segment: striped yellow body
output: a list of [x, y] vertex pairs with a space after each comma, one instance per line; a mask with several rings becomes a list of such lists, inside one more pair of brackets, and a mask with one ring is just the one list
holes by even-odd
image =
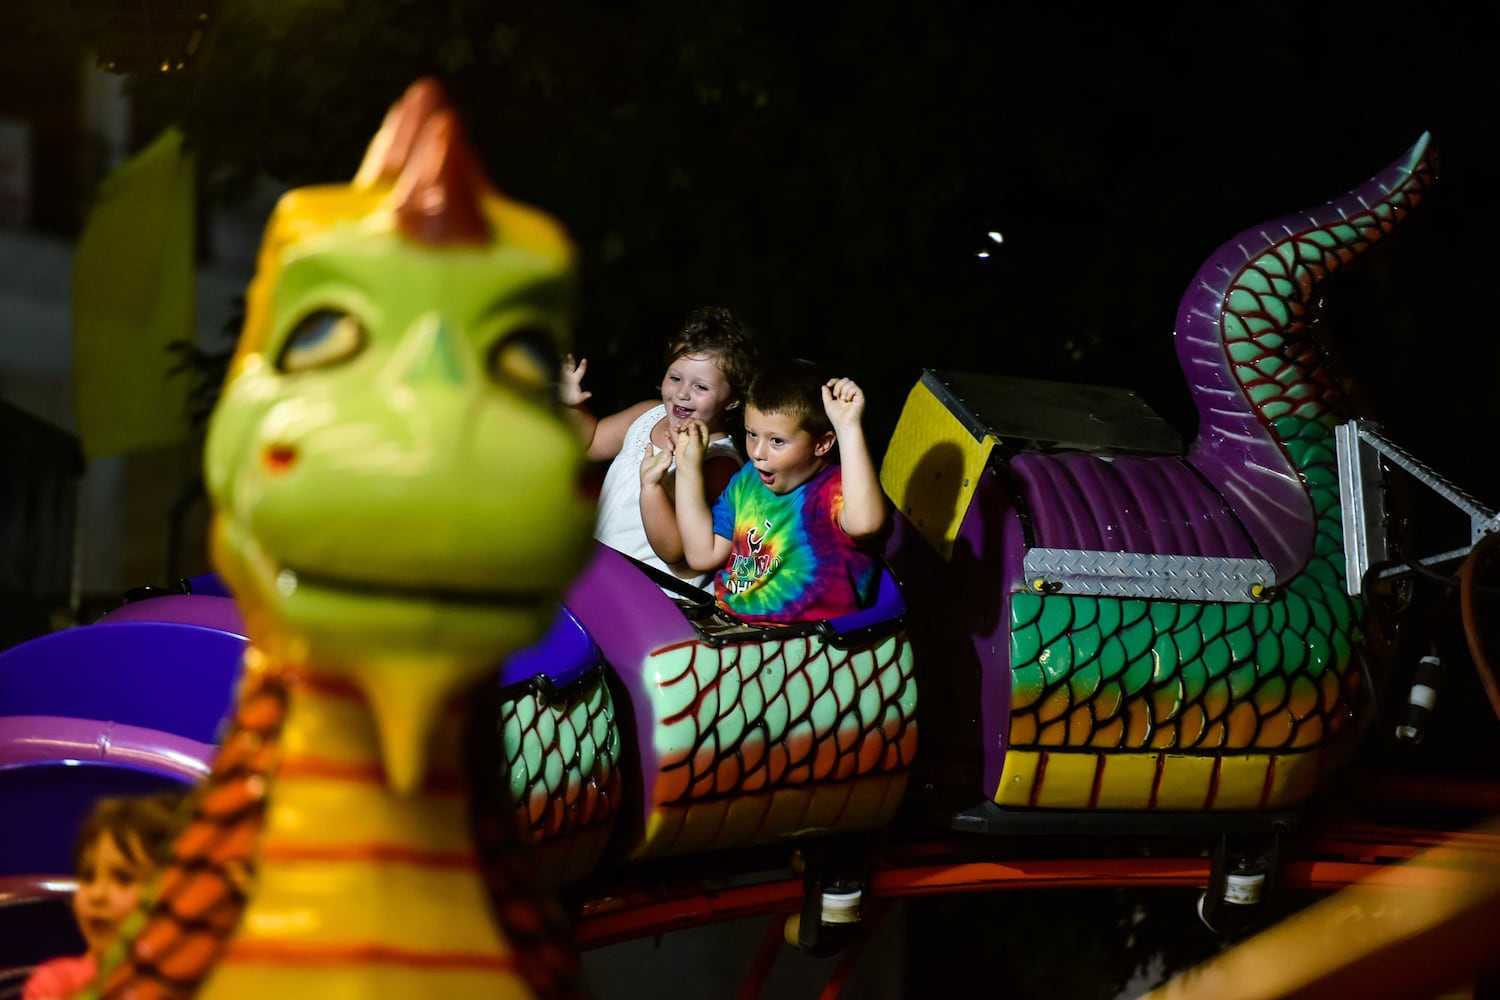
[[457, 770], [459, 719], [452, 708], [441, 727], [434, 765], [421, 789], [404, 798], [388, 789], [379, 761], [376, 731], [360, 694], [341, 682], [310, 677], [294, 687], [283, 736], [283, 755], [268, 793], [270, 806], [258, 850], [255, 882], [245, 913], [222, 958], [199, 995], [207, 1000], [246, 1000], [288, 995], [336, 998], [482, 997], [490, 1000], [530, 996], [491, 917]]

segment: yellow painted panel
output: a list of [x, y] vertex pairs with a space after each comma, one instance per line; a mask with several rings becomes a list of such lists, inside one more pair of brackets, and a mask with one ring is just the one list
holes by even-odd
[[1166, 810], [1179, 809], [1196, 810], [1205, 808], [1217, 757], [1168, 754], [1164, 758], [1160, 783], [1157, 791], [1156, 808]]
[[767, 818], [771, 801], [770, 796], [765, 794], [746, 794], [731, 800], [726, 818], [726, 834], [737, 842], [747, 842], [765, 837], [767, 833]]
[[1277, 808], [1300, 803], [1313, 793], [1317, 785], [1322, 762], [1321, 750], [1302, 753], [1274, 755], [1271, 759], [1275, 768], [1268, 796], [1267, 807]]
[[891, 500], [945, 559], [951, 558], [952, 544], [983, 468], [997, 440], [992, 435], [979, 442], [921, 381], [911, 391], [883, 458], [880, 473], [882, 487]]
[[800, 828], [793, 828], [785, 832], [792, 833], [822, 833], [836, 828], [849, 803], [851, 788], [847, 783], [832, 783], [819, 786], [815, 785], [809, 797], [807, 813]]
[[1117, 753], [1103, 755], [1103, 773], [1101, 778], [1097, 807], [1101, 809], [1145, 809], [1149, 806], [1156, 779], [1160, 754], [1152, 753]]
[[190, 423], [183, 418], [192, 380], [168, 363], [172, 342], [196, 337], [194, 244], [197, 173], [194, 154], [185, 147], [183, 133], [173, 125], [106, 177], [94, 193], [93, 205], [73, 252], [72, 292], [72, 369], [77, 433], [88, 459], [172, 445], [184, 439]]
[[682, 810], [684, 821], [678, 839], [671, 847], [673, 853], [712, 849], [718, 847], [724, 839], [724, 827], [728, 812], [728, 803], [724, 799], [704, 802], [694, 802]]
[[1098, 764], [1098, 754], [1087, 752], [1053, 752], [1048, 754], [1041, 784], [1036, 799], [1036, 806], [1046, 808], [1089, 808]]
[[873, 826], [884, 826], [893, 819], [905, 795], [909, 779], [909, 772], [902, 771], [888, 777], [886, 781], [882, 799]]
[[679, 837], [685, 820], [681, 807], [658, 807], [651, 810], [646, 819], [645, 826], [640, 839], [630, 853], [631, 859], [641, 859], [669, 852]]
[[1222, 763], [1216, 797], [1210, 807], [1216, 809], [1261, 809], [1261, 798], [1265, 785], [1267, 773], [1273, 757], [1258, 754], [1239, 757], [1227, 757]]
[[[1317, 787], [1320, 773], [1327, 763], [1320, 752], [1277, 755], [1247, 755], [1222, 759], [1214, 802], [1207, 802], [1217, 758], [1212, 755], [1137, 753], [1094, 754], [1049, 752], [1040, 789], [1033, 795], [1041, 752], [1009, 751], [1000, 782], [993, 799], [999, 806], [1090, 809], [1095, 762], [1102, 757], [1098, 797], [1092, 808], [1104, 810], [1203, 810], [1262, 809], [1261, 797], [1269, 768], [1276, 769], [1265, 808], [1282, 808], [1305, 801]], [[1152, 792], [1157, 785], [1159, 759], [1161, 778], [1153, 807]]]
[[[877, 828], [886, 824], [893, 816], [907, 783], [907, 772], [880, 774], [854, 780], [819, 792], [810, 810], [807, 825], [825, 828], [832, 832], [849, 832]], [[771, 830], [772, 834], [781, 835], [797, 831]]]
[[807, 786], [788, 788], [779, 788], [771, 793], [771, 804], [767, 819], [767, 828], [778, 830], [797, 830], [806, 826], [806, 820], [810, 807], [810, 792]]
[[1006, 753], [1000, 784], [994, 794], [994, 801], [1000, 806], [1029, 806], [1039, 758], [1039, 753], [1011, 750]]
[[787, 837], [877, 829], [888, 823], [897, 811], [909, 777], [905, 771], [842, 782], [782, 789], [728, 799], [694, 803], [687, 807], [666, 807], [653, 814], [646, 836], [630, 855], [637, 859], [706, 850], [728, 849]]

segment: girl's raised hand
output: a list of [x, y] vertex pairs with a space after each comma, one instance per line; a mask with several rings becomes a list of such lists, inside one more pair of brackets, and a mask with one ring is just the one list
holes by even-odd
[[582, 380], [586, 372], [587, 359], [579, 359], [575, 362], [574, 356], [570, 352], [562, 358], [558, 388], [558, 400], [564, 406], [578, 406], [591, 397], [593, 392], [582, 389]]
[[669, 447], [657, 451], [649, 440], [646, 444], [640, 471], [640, 480], [643, 488], [661, 484], [674, 459], [673, 443], [669, 437]]
[[680, 424], [676, 432], [675, 450], [680, 464], [695, 467], [701, 466], [709, 438], [709, 433], [706, 424], [696, 419], [690, 419]]

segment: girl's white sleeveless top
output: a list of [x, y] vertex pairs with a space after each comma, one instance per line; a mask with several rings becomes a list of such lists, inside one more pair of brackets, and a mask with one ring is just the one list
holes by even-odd
[[[608, 468], [598, 500], [594, 537], [602, 543], [672, 575], [671, 569], [656, 555], [647, 538], [640, 513], [640, 466], [653, 426], [666, 415], [665, 405], [658, 405], [635, 420], [627, 430], [621, 449]], [[738, 466], [743, 463], [731, 437], [726, 435], [709, 443], [704, 455], [705, 461], [721, 455], [732, 457]], [[682, 582], [707, 590], [714, 574], [708, 572], [686, 579]], [[666, 481], [671, 489], [675, 476], [675, 463], [668, 469]], [[653, 455], [662, 450], [652, 444]]]

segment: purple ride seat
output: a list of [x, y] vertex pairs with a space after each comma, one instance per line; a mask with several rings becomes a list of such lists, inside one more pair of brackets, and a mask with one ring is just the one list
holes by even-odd
[[1120, 456], [1108, 461], [1082, 452], [1022, 453], [1012, 456], [1009, 467], [1019, 481], [1031, 530], [1030, 545], [1042, 548], [1126, 552], [1167, 555], [1250, 558], [1257, 554], [1247, 530], [1225, 500], [1183, 458]]
[[[69, 873], [75, 832], [94, 801], [103, 796], [140, 794], [189, 785], [205, 773], [232, 702], [246, 638], [235, 603], [210, 581], [205, 587], [195, 582], [192, 594], [168, 594], [131, 602], [104, 615], [98, 622], [43, 636], [0, 653], [0, 818], [0, 875]], [[599, 649], [567, 607], [561, 607], [543, 639], [508, 658], [498, 671], [503, 688], [530, 684], [555, 691], [569, 685], [603, 663]]]
[[145, 795], [157, 791], [185, 789], [205, 774], [215, 747], [154, 730], [83, 719], [42, 716], [0, 716], [0, 844], [0, 876], [32, 874], [66, 875], [72, 872], [72, 854], [78, 827], [100, 797]]
[[0, 716], [56, 716], [103, 720], [162, 731], [206, 743], [213, 742], [230, 705], [245, 641], [232, 602], [228, 598], [176, 596], [155, 598], [123, 606], [97, 622], [45, 635], [0, 652]]
[[73, 845], [79, 824], [98, 798], [186, 787], [204, 773], [222, 721], [229, 710], [245, 641], [232, 601], [225, 598], [180, 596], [148, 599], [114, 610], [95, 623], [42, 636], [0, 653], [0, 816], [0, 874], [65, 874], [71, 871]]
[[[564, 606], [560, 606], [549, 628], [537, 642], [512, 654], [501, 664], [499, 681], [502, 689], [546, 678], [545, 685], [556, 691], [574, 682], [600, 664], [602, 657], [597, 647], [573, 614]], [[228, 598], [232, 596], [217, 575], [209, 573], [183, 581], [188, 588], [188, 595], [165, 595], [126, 605], [104, 616], [109, 621], [170, 618], [177, 621], [194, 623], [242, 634], [243, 625], [233, 601], [203, 600], [204, 596]]]

